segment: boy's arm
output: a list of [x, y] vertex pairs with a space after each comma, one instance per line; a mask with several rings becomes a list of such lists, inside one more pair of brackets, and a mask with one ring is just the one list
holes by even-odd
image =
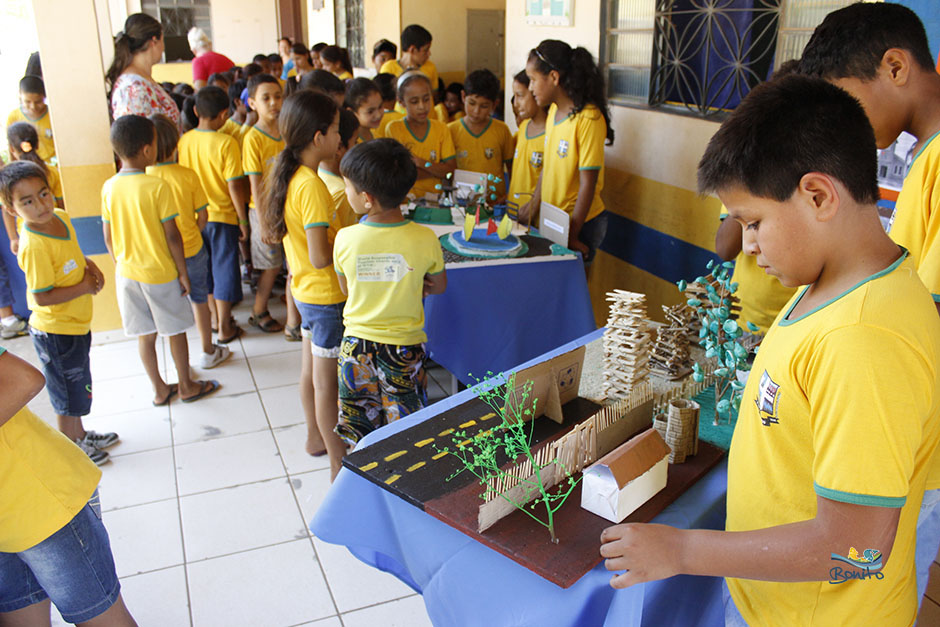
[[26, 362], [8, 352], [2, 352], [0, 356], [0, 407], [0, 428], [41, 391], [45, 384], [45, 380], [41, 372]]
[[85, 272], [81, 281], [74, 285], [66, 287], [58, 287], [50, 289], [46, 291], [34, 292], [33, 296], [36, 303], [41, 306], [49, 306], [64, 303], [75, 299], [86, 294], [94, 295], [98, 293], [103, 285], [103, 280], [99, 282], [100, 271], [96, 272], [87, 266]]
[[588, 247], [579, 240], [580, 231], [585, 221], [594, 197], [595, 190], [599, 175], [599, 170], [589, 169], [580, 169], [579, 174], [579, 189], [575, 205], [571, 215], [568, 249], [588, 253]]
[[340, 288], [344, 295], [348, 295], [348, 288], [346, 279], [345, 275], [341, 274], [337, 274], [338, 281]]
[[4, 226], [10, 243], [11, 252], [16, 255], [18, 251], [19, 240], [19, 236], [16, 230], [16, 217], [2, 210]]
[[200, 231], [204, 230], [206, 224], [208, 220], [208, 213], [207, 208], [203, 208], [200, 210], [198, 210], [196, 214], [197, 226]]
[[424, 296], [435, 294], [441, 294], [446, 290], [447, 282], [446, 270], [442, 270], [441, 272], [434, 274], [425, 274], [424, 281], [424, 288], [423, 292]]
[[103, 235], [106, 247], [113, 262], [116, 264], [116, 259], [114, 254], [113, 247], [111, 232], [110, 222], [106, 221], [102, 221], [102, 225]]
[[323, 226], [314, 226], [305, 229], [308, 251], [308, 256], [311, 263], [316, 269], [322, 269], [332, 265], [333, 259], [333, 251], [327, 236], [327, 227]]
[[419, 178], [428, 178], [430, 177], [442, 179], [456, 170], [456, 160], [452, 159], [439, 163], [433, 163], [413, 155], [413, 160], [419, 172]]
[[249, 236], [249, 225], [246, 210], [246, 204], [244, 188], [244, 183], [241, 177], [227, 181], [230, 196], [233, 202], [238, 218], [240, 233], [239, 241], [247, 241]]
[[170, 219], [163, 222], [162, 223], [170, 252], [176, 266], [183, 295], [188, 295], [190, 290], [190, 282], [186, 265], [182, 238], [174, 219]]
[[769, 581], [828, 581], [833, 564], [831, 554], [843, 554], [849, 546], [858, 546], [883, 548], [882, 562], [886, 564], [895, 539], [901, 508], [855, 505], [818, 496], [816, 518], [800, 522], [745, 532], [730, 532], [706, 530], [682, 530], [663, 525], [645, 524], [623, 524], [610, 527], [602, 532], [600, 553], [608, 570], [627, 571], [611, 578], [611, 587], [624, 588], [637, 583], [662, 579], [678, 574], [733, 577]]
[[743, 229], [740, 223], [729, 217], [725, 217], [721, 222], [716, 234], [715, 245], [715, 252], [725, 261], [733, 261], [742, 250]]

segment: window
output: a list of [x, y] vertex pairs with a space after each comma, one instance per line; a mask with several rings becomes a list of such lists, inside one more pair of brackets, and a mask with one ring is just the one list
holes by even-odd
[[815, 28], [830, 11], [850, 4], [855, 0], [607, 0], [603, 20], [602, 60], [606, 68], [610, 98], [614, 103], [685, 108], [704, 117], [734, 108], [758, 82], [766, 79], [784, 61], [798, 57]]
[[187, 32], [194, 26], [201, 28], [212, 39], [209, 0], [142, 0], [141, 5], [142, 12], [155, 18], [161, 22], [164, 32], [165, 54], [165, 61], [191, 60], [193, 56], [188, 43]]
[[351, 62], [354, 67], [366, 67], [366, 59], [364, 39], [364, 11], [363, 0], [336, 0], [334, 13], [335, 17], [336, 44], [348, 50]]

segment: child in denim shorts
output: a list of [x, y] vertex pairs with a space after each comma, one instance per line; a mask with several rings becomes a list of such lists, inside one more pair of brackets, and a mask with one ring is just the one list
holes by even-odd
[[43, 376], [35, 368], [0, 348], [0, 624], [39, 625], [50, 623], [50, 599], [68, 623], [82, 623], [98, 618], [101, 624], [131, 627], [136, 624], [123, 602], [107, 532], [102, 523], [96, 488], [102, 474], [75, 445], [36, 416], [25, 405], [43, 388]]
[[99, 465], [109, 460], [109, 454], [103, 450], [119, 440], [116, 433], [99, 433], [84, 429], [81, 417], [91, 413], [92, 385], [89, 356], [91, 340], [92, 296], [102, 289], [105, 280], [94, 262], [84, 256], [79, 246], [74, 229], [66, 212], [57, 208], [44, 171], [37, 164], [18, 160], [0, 170], [0, 193], [6, 213], [24, 220], [17, 256], [26, 278], [32, 339], [44, 372], [51, 403], [56, 413], [59, 429]]

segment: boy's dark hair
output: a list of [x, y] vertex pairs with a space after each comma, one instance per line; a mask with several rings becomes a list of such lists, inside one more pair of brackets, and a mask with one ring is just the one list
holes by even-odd
[[[241, 101], [241, 95], [247, 87], [247, 84], [245, 80], [240, 79], [233, 82], [228, 88], [227, 93], [230, 103], [230, 109], [233, 114], [237, 106], [236, 104], [236, 100]], [[247, 102], [244, 102], [243, 104], [247, 109]]]
[[25, 75], [19, 82], [19, 93], [38, 94], [44, 97], [46, 96], [43, 79], [38, 76], [32, 75]]
[[248, 63], [243, 69], [243, 73], [242, 78], [247, 81], [251, 79], [254, 76], [260, 74], [264, 72], [262, 66], [256, 63]]
[[463, 90], [466, 96], [474, 95], [489, 99], [495, 103], [501, 91], [501, 86], [498, 78], [494, 73], [487, 69], [482, 69], [471, 72], [466, 78], [463, 84]]
[[874, 3], [857, 3], [828, 14], [823, 21], [815, 30], [802, 55], [800, 66], [801, 73], [826, 79], [853, 78], [867, 81], [875, 78], [885, 52], [892, 47], [906, 50], [925, 71], [934, 71], [934, 65], [923, 24], [913, 11], [901, 5], [885, 2]]
[[273, 75], [261, 73], [251, 77], [247, 84], [248, 96], [253, 98], [258, 87], [263, 84], [274, 84], [280, 87], [280, 83]]
[[218, 87], [208, 86], [199, 90], [195, 96], [195, 110], [199, 118], [214, 118], [229, 108], [229, 98], [225, 91]]
[[167, 93], [167, 94], [171, 94], [174, 88], [175, 88], [175, 84], [169, 81], [164, 81], [160, 83], [160, 85]]
[[226, 73], [217, 72], [210, 75], [207, 80], [207, 85], [212, 86], [217, 86], [221, 87], [220, 83], [226, 86], [223, 88], [226, 89], [231, 85], [232, 81]]
[[428, 30], [421, 26], [416, 24], [412, 24], [403, 29], [401, 35], [401, 49], [403, 53], [409, 51], [410, 47], [415, 47], [419, 49], [432, 42], [432, 35]]
[[742, 186], [749, 194], [783, 203], [797, 190], [801, 177], [810, 172], [819, 172], [833, 177], [842, 183], [855, 201], [861, 204], [874, 204], [878, 199], [876, 148], [874, 133], [862, 106], [847, 92], [821, 79], [792, 74], [756, 86], [712, 137], [698, 166], [698, 183], [700, 192], [711, 193]]
[[344, 82], [330, 72], [321, 69], [317, 69], [303, 75], [298, 85], [300, 89], [310, 89], [327, 95], [340, 94], [345, 94], [345, 87]]
[[379, 93], [381, 98], [381, 92], [377, 86], [371, 79], [360, 77], [348, 81], [346, 85], [344, 105], [354, 111], [358, 109], [369, 96], [374, 93]]
[[357, 191], [372, 194], [383, 208], [396, 208], [403, 202], [417, 179], [417, 169], [407, 148], [392, 138], [379, 138], [371, 141], [358, 144], [345, 154], [340, 163], [340, 173], [351, 182]]
[[283, 65], [283, 60], [278, 53], [272, 53], [267, 56], [268, 62], [272, 64], [278, 64]]
[[39, 178], [48, 186], [48, 180], [46, 172], [42, 167], [30, 161], [14, 161], [0, 169], [0, 200], [2, 204], [11, 209], [13, 208], [13, 189], [15, 185], [24, 180], [32, 178]]
[[398, 46], [392, 42], [386, 39], [381, 39], [377, 42], [376, 42], [373, 48], [372, 58], [383, 52], [387, 52], [391, 54], [393, 58], [397, 56]]
[[[458, 82], [452, 82], [446, 87], [444, 91], [445, 95], [449, 93], [454, 94], [459, 98], [462, 96], [462, 92], [465, 90], [464, 85]], [[470, 94], [469, 90], [467, 93]]]
[[[122, 116], [115, 120], [111, 127], [110, 134], [110, 139], [114, 152], [123, 159], [128, 159], [137, 156], [143, 148], [153, 142], [155, 135], [155, 128], [153, 123], [146, 117], [131, 114]], [[203, 88], [207, 89], [219, 89], [217, 88]]]
[[173, 89], [173, 93], [177, 93], [182, 95], [185, 97], [193, 95], [195, 91], [191, 84], [181, 82], [176, 84]]
[[297, 42], [291, 45], [291, 53], [299, 55], [305, 55], [309, 57], [309, 51], [303, 42]]
[[269, 58], [267, 54], [259, 53], [252, 57], [252, 62], [263, 66], [263, 64], [268, 62]]
[[170, 93], [170, 96], [173, 100], [179, 110], [182, 111], [185, 102], [187, 97], [180, 93], [174, 91]]
[[176, 125], [168, 118], [162, 114], [154, 114], [148, 117], [154, 125], [157, 139], [157, 162], [162, 163], [168, 161], [176, 149], [179, 138], [179, 132]]
[[394, 101], [397, 99], [396, 86], [397, 77], [390, 73], [379, 73], [374, 77], [373, 81], [378, 88], [380, 92], [383, 102]]
[[341, 108], [339, 116], [339, 126], [340, 142], [341, 146], [345, 147], [356, 133], [360, 127], [360, 123], [357, 116], [351, 111], [345, 108]]

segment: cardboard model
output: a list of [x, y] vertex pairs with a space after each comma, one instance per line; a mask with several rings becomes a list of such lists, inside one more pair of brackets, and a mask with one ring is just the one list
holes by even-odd
[[614, 523], [619, 523], [663, 489], [667, 483], [667, 459], [671, 451], [657, 431], [649, 429], [618, 447], [583, 471], [582, 499], [581, 504], [583, 508]]

